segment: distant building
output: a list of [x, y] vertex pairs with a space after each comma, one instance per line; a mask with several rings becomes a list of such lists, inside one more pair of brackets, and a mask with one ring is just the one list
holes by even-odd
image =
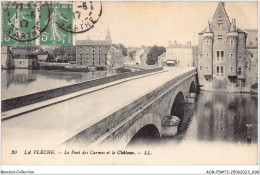
[[134, 59], [136, 64], [141, 65], [147, 65], [147, 55], [150, 51], [150, 48], [148, 47], [145, 47], [137, 49], [135, 54], [134, 55]]
[[109, 50], [108, 49], [107, 58], [107, 63], [108, 67], [115, 68], [119, 68], [123, 67], [124, 61], [124, 57], [121, 50], [118, 49], [112, 46], [111, 46]]
[[90, 40], [89, 38], [85, 40], [80, 40], [76, 41], [76, 66], [79, 68], [89, 68], [94, 69], [98, 67], [105, 67], [107, 66], [107, 62], [108, 56], [107, 58], [108, 50], [109, 50], [112, 43], [111, 41], [109, 29], [108, 31], [105, 40]]
[[175, 41], [174, 43], [171, 43], [169, 40], [169, 44], [167, 48], [166, 49], [166, 60], [171, 60], [176, 62], [178, 67], [189, 67], [194, 66], [193, 59], [193, 49], [191, 45], [191, 42], [187, 42], [186, 44], [180, 44]]
[[159, 57], [158, 55], [158, 61], [157, 62], [158, 66], [161, 66], [159, 67], [163, 66], [166, 61], [166, 52], [162, 53]]
[[1, 67], [3, 68], [7, 68], [9, 69], [14, 68], [14, 64], [13, 55], [11, 50], [11, 46], [1, 46]]
[[14, 60], [14, 68], [23, 69], [35, 69], [39, 67], [38, 59], [37, 54], [35, 52], [22, 49], [15, 49], [13, 50]]
[[46, 61], [47, 57], [48, 59], [49, 52], [45, 50], [46, 51], [43, 51], [37, 54], [38, 60], [41, 61]]

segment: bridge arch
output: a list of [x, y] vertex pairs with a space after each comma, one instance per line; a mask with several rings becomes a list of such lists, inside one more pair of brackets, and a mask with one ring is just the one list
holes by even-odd
[[134, 145], [137, 142], [141, 140], [143, 141], [144, 139], [147, 143], [148, 142], [152, 140], [160, 138], [160, 134], [158, 129], [155, 125], [151, 124], [149, 124], [144, 126], [132, 137], [133, 138], [129, 141], [128, 146], [130, 145]]
[[196, 93], [196, 87], [194, 81], [192, 81], [189, 88], [189, 93]]
[[138, 120], [134, 121], [128, 129], [124, 132], [124, 136], [123, 136], [125, 144], [126, 145], [127, 145], [134, 139], [141, 136], [143, 133], [145, 137], [152, 137], [156, 138], [157, 137], [161, 137], [161, 120], [159, 116], [153, 113], [147, 113], [139, 118]]
[[179, 91], [175, 97], [171, 107], [170, 115], [176, 116], [180, 118], [181, 122], [182, 121], [184, 114], [185, 103], [185, 99], [184, 95], [182, 91]]

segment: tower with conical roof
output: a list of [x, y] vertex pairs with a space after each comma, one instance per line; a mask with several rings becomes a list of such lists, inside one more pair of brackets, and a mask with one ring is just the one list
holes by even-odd
[[233, 77], [237, 76], [237, 54], [238, 34], [236, 26], [236, 20], [234, 19], [232, 19], [232, 23], [231, 23], [229, 31], [227, 33], [227, 54], [229, 57], [229, 59], [227, 59], [227, 64], [229, 68], [230, 66], [230, 70], [227, 72], [228, 76], [232, 76]]
[[210, 79], [213, 74], [213, 66], [212, 68], [213, 62], [213, 45], [214, 33], [212, 31], [209, 21], [207, 27], [203, 35], [203, 52], [202, 56], [203, 64], [205, 69], [203, 71], [206, 79]]

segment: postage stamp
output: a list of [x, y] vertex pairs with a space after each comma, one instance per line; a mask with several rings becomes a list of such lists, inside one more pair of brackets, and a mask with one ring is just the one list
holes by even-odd
[[[73, 4], [71, 3], [63, 4], [59, 4], [51, 3], [53, 4], [45, 5], [41, 6], [40, 11], [40, 24], [41, 28], [44, 28], [44, 26], [48, 25], [47, 29], [43, 32], [41, 34], [40, 40], [40, 44], [45, 45], [72, 45], [73, 41], [72, 37], [73, 37], [72, 33], [70, 33], [63, 29], [71, 29], [73, 24], [72, 15], [73, 17]], [[48, 18], [48, 12], [49, 14], [48, 8], [50, 8], [50, 18]]]
[[15, 3], [2, 3], [2, 20], [3, 42], [1, 42], [5, 45], [35, 45], [35, 39], [37, 38], [36, 25], [36, 4], [32, 3], [19, 3], [13, 2]]
[[[2, 27], [3, 36], [2, 34], [3, 45], [37, 45], [38, 42], [41, 45], [73, 45], [73, 33], [82, 33], [92, 29], [102, 15], [102, 2], [94, 2], [90, 1], [86, 2], [73, 2], [65, 2], [61, 3], [57, 2], [2, 2], [2, 21], [3, 29]], [[39, 42], [35, 41], [39, 39]]]

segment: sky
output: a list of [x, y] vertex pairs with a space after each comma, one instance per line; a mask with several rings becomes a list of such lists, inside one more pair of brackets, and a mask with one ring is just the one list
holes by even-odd
[[[148, 46], [158, 45], [163, 46], [167, 46], [169, 41], [176, 41], [185, 44], [188, 40], [197, 45], [197, 34], [206, 27], [208, 21], [211, 21], [219, 2], [215, 1], [216, 2], [171, 2], [167, 1], [161, 2], [135, 2], [102, 2], [103, 8], [102, 16], [92, 29], [87, 32], [81, 34], [77, 34], [76, 38], [84, 39], [88, 36], [92, 39], [104, 39], [108, 28], [110, 29], [112, 42], [116, 44], [121, 43], [128, 47], [139, 47], [143, 45]], [[225, 7], [230, 20], [235, 17], [237, 25], [240, 29], [256, 29], [258, 26], [258, 20], [257, 13], [258, 9], [256, 1], [250, 2], [230, 2], [225, 2]]]

